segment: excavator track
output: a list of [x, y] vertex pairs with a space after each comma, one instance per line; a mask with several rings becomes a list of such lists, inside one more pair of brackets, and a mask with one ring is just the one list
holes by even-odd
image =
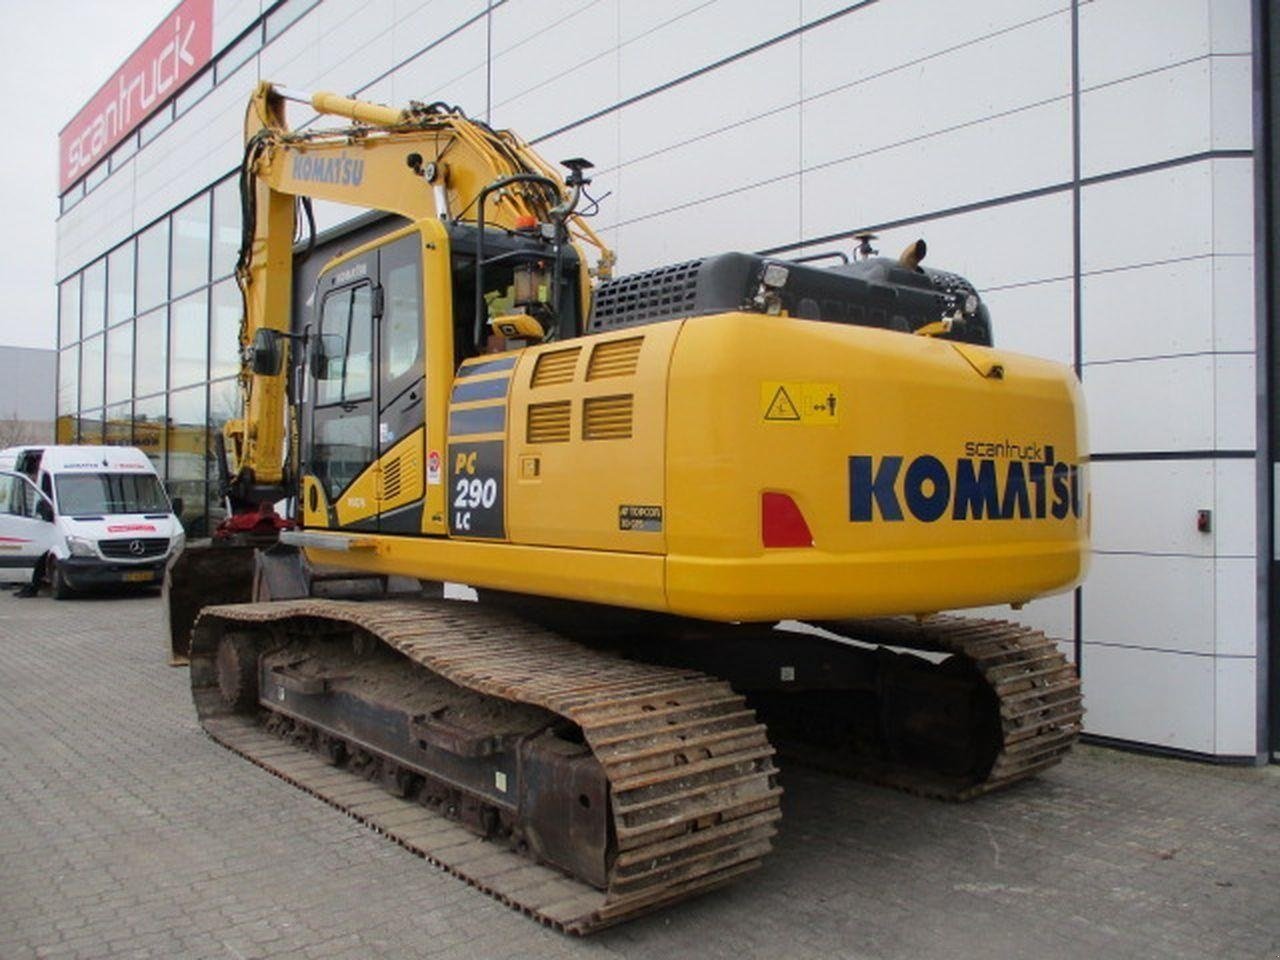
[[[781, 793], [765, 729], [727, 683], [693, 670], [643, 665], [589, 650], [516, 618], [451, 601], [355, 602], [305, 599], [205, 607], [193, 629], [190, 658], [193, 696], [202, 727], [217, 742], [391, 838], [403, 846], [511, 906], [567, 933], [585, 934], [728, 883], [758, 867], [776, 831]], [[269, 732], [265, 720], [274, 715], [259, 705], [237, 707], [219, 684], [219, 670], [226, 676], [227, 635], [249, 633], [263, 649], [337, 629], [372, 637], [454, 685], [497, 700], [545, 709], [577, 725], [607, 777], [609, 804], [607, 881], [602, 889], [479, 836], [439, 812], [413, 800], [392, 795], [383, 788]]]
[[944, 779], [889, 764], [868, 764], [855, 772], [865, 779], [924, 796], [961, 801], [1002, 789], [1054, 766], [1070, 751], [1081, 731], [1084, 712], [1080, 681], [1074, 666], [1063, 656], [1055, 641], [1038, 630], [1007, 621], [946, 616], [937, 616], [921, 621], [909, 618], [834, 621], [815, 624], [827, 630], [863, 643], [950, 654], [971, 666], [992, 697], [990, 704], [999, 720], [991, 729], [993, 760], [982, 776], [968, 780]]

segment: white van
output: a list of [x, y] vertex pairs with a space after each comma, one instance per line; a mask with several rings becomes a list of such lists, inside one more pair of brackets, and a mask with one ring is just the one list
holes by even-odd
[[81, 588], [112, 584], [160, 584], [167, 558], [183, 548], [184, 532], [150, 460], [137, 448], [113, 446], [59, 446], [14, 447], [0, 451], [0, 567], [31, 569], [47, 553], [47, 575], [54, 597], [61, 599]]

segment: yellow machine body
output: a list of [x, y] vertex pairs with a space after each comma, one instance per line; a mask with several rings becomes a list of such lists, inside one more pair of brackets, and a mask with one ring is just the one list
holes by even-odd
[[[427, 402], [418, 428], [366, 468], [331, 506], [314, 477], [303, 477], [303, 544], [314, 563], [720, 620], [812, 619], [911, 613], [1025, 600], [1071, 587], [1083, 576], [1089, 524], [1083, 409], [1073, 373], [1050, 361], [924, 336], [749, 313], [730, 313], [664, 322], [470, 358], [453, 372], [449, 324], [431, 322], [452, 312], [448, 283], [427, 281], [423, 293]], [[404, 508], [413, 496], [422, 496], [421, 525], [413, 532], [379, 533], [378, 516]], [[427, 221], [423, 276], [439, 278], [449, 242]], [[782, 532], [771, 544], [766, 529], [777, 522]], [[326, 268], [336, 272], [362, 249]]]

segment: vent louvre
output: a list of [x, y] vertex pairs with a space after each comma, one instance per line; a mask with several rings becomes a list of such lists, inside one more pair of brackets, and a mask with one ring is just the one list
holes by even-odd
[[401, 494], [403, 477], [403, 457], [398, 457], [384, 465], [379, 475], [379, 487], [378, 498], [384, 500], [394, 500]]
[[643, 337], [636, 337], [599, 344], [593, 349], [589, 362], [586, 377], [588, 381], [614, 377], [630, 376], [636, 373]]
[[569, 349], [542, 353], [538, 358], [531, 381], [532, 388], [572, 382], [578, 357], [581, 350], [580, 346]]
[[526, 442], [531, 444], [565, 442], [570, 439], [570, 401], [566, 400], [539, 404], [531, 404], [527, 410]]
[[625, 439], [632, 437], [633, 417], [633, 395], [621, 395], [617, 396], [589, 398], [584, 402], [583, 417], [583, 439], [588, 440]]

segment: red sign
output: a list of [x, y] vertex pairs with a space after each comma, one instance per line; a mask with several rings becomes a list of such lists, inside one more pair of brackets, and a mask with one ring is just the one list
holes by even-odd
[[157, 529], [152, 525], [134, 523], [136, 524], [127, 524], [109, 525], [106, 530], [111, 533], [126, 532], [153, 532]]
[[60, 192], [64, 191], [91, 168], [208, 63], [212, 54], [212, 0], [184, 0], [151, 34], [89, 102], [61, 132], [59, 138], [60, 174]]

